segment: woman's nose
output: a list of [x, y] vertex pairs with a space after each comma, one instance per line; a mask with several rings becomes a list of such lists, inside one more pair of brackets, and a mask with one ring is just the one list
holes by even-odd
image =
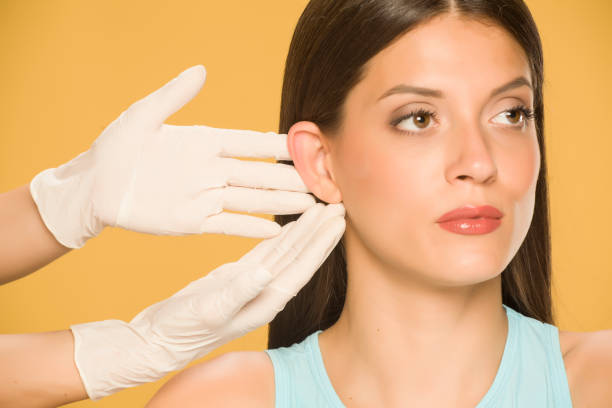
[[478, 124], [472, 124], [458, 127], [450, 137], [451, 141], [448, 156], [446, 176], [449, 183], [454, 184], [459, 180], [463, 181], [470, 178], [472, 182], [481, 184], [493, 182], [496, 178], [497, 174], [497, 166], [490, 141], [490, 137], [482, 126]]

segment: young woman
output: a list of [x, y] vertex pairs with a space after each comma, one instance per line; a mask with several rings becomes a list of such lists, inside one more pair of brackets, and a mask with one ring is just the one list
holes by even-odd
[[[280, 133], [288, 132], [288, 145], [296, 170], [320, 202], [343, 203], [346, 210], [346, 234], [309, 282], [270, 323], [268, 351], [230, 353], [184, 371], [163, 386], [148, 406], [377, 407], [541, 407], [612, 406], [609, 379], [612, 375], [612, 331], [588, 333], [560, 332], [555, 325], [551, 301], [550, 250], [543, 116], [543, 59], [540, 37], [529, 10], [521, 0], [312, 0], [298, 22], [287, 58], [282, 97]], [[282, 226], [297, 216], [276, 216]]]

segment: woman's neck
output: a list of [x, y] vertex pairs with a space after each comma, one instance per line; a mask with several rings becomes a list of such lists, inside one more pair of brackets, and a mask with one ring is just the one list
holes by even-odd
[[[365, 251], [353, 251], [347, 250], [347, 254], [361, 254], [361, 259], [347, 259], [348, 283], [345, 305], [338, 321], [319, 336], [319, 343], [327, 372], [338, 395], [348, 406], [406, 406], [406, 401], [415, 406], [475, 406], [486, 393], [493, 382], [503, 355], [508, 329], [507, 319], [501, 298], [501, 275], [471, 286], [440, 287], [410, 278], [410, 274], [389, 270], [367, 257]], [[350, 403], [359, 400], [359, 405]]]

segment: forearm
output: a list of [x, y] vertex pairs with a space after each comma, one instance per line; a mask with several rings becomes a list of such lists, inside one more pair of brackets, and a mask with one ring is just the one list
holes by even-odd
[[46, 227], [31, 196], [28, 184], [13, 190], [0, 194], [0, 284], [14, 280], [33, 272], [51, 262], [55, 259], [70, 251], [70, 249], [60, 244]]
[[0, 335], [0, 406], [21, 407], [53, 407], [88, 398], [74, 361], [74, 343], [72, 334], [70, 330], [52, 332], [27, 334], [16, 334]]

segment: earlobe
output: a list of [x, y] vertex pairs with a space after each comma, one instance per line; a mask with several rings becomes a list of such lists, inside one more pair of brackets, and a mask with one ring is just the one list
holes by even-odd
[[331, 166], [332, 161], [328, 147], [324, 136], [317, 125], [312, 122], [306, 121], [302, 121], [294, 124], [289, 130], [287, 139], [288, 149], [294, 163], [294, 166], [307, 187], [313, 194], [321, 200], [328, 203], [340, 203], [342, 200], [341, 194], [335, 182]]

